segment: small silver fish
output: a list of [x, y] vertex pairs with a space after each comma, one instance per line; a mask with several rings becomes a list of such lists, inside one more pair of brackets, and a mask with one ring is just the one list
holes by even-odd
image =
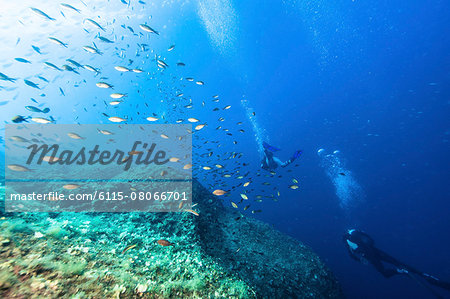
[[29, 142], [28, 140], [22, 137], [18, 136], [11, 136], [10, 139], [17, 142]]
[[16, 61], [24, 63], [32, 63], [28, 60], [23, 58], [14, 58]]
[[90, 46], [83, 46], [83, 49], [88, 52], [93, 54], [97, 54], [101, 55], [102, 53], [96, 49]]
[[14, 171], [25, 172], [32, 171], [32, 169], [30, 169], [24, 166], [16, 164], [11, 164], [7, 165], [8, 168]]
[[108, 119], [112, 122], [121, 122], [126, 121], [126, 119], [119, 117], [111, 117]]
[[150, 33], [155, 33], [153, 34], [159, 35], [159, 32], [155, 30], [149, 26], [145, 24], [140, 24], [139, 26], [142, 30]]
[[48, 37], [48, 39], [54, 43], [67, 48], [67, 44], [58, 39], [54, 37]]
[[48, 15], [41, 10], [36, 8], [30, 7], [31, 10], [37, 15], [49, 20], [55, 21], [56, 19], [53, 18]]
[[26, 85], [27, 85], [34, 88], [39, 89], [40, 89], [38, 85], [31, 81], [25, 79], [24, 81]]
[[62, 71], [61, 69], [52, 63], [48, 62], [44, 62], [45, 65], [55, 70]]
[[77, 139], [84, 139], [86, 138], [82, 137], [76, 133], [71, 132], [67, 134], [70, 138]]
[[91, 19], [88, 18], [83, 21], [86, 22], [87, 22], [93, 25], [99, 29], [103, 31], [105, 31], [105, 29], [95, 21]]
[[89, 65], [84, 65], [83, 67], [88, 70], [92, 72], [99, 73], [101, 72], [97, 69]]
[[123, 72], [127, 72], [131, 71], [131, 70], [125, 67], [121, 66], [115, 66], [114, 68], [118, 71]]
[[68, 4], [63, 3], [59, 4], [63, 7], [67, 8], [74, 11], [78, 13], [81, 13], [80, 10]]
[[110, 96], [110, 97], [115, 99], [119, 99], [126, 96], [126, 94], [118, 93], [112, 93]]
[[99, 82], [95, 84], [97, 85], [96, 86], [100, 88], [113, 88], [113, 86], [105, 82]]
[[32, 118], [31, 119], [31, 120], [37, 123], [46, 124], [51, 123], [52, 121], [45, 118], [38, 117], [34, 117]]

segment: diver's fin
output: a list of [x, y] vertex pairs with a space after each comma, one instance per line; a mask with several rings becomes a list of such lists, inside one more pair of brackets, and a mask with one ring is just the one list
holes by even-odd
[[[444, 298], [428, 285], [424, 283], [421, 281], [411, 273], [407, 271], [406, 270], [406, 274], [411, 278], [417, 283], [425, 288], [431, 292], [435, 297], [439, 299], [443, 299]], [[429, 282], [431, 281], [426, 280]]]
[[290, 160], [293, 161], [301, 156], [302, 152], [301, 150], [297, 150], [294, 154]]
[[281, 150], [277, 148], [272, 146], [265, 142], [263, 142], [263, 146], [265, 150], [266, 149], [273, 152], [278, 151], [279, 151]]

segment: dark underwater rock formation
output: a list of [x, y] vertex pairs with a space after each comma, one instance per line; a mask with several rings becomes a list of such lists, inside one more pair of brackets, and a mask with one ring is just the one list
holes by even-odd
[[267, 224], [252, 218], [246, 217], [239, 218], [240, 214], [234, 210], [225, 209], [221, 200], [212, 196], [200, 184], [196, 184], [195, 193], [201, 201], [201, 216], [197, 220], [197, 228], [203, 250], [229, 272], [234, 273], [254, 290], [258, 297], [269, 298], [336, 298], [343, 297], [340, 288], [332, 273], [328, 269], [312, 251], [297, 241], [275, 230]]
[[[266, 224], [248, 217], [239, 217], [238, 212], [224, 208], [221, 199], [212, 195], [195, 180], [193, 185], [195, 209], [201, 215], [195, 216], [190, 213], [12, 213], [0, 215], [0, 297], [99, 298], [184, 298], [188, 297], [217, 298], [337, 298], [344, 297], [334, 276], [312, 251], [295, 240], [276, 231]], [[156, 242], [162, 239], [174, 244], [174, 246], [161, 246]]]

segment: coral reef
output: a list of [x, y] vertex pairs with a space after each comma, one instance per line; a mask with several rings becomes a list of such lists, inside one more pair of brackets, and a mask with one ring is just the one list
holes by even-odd
[[[167, 298], [193, 297], [212, 298], [338, 298], [343, 296], [340, 287], [331, 273], [313, 252], [295, 240], [276, 231], [266, 224], [251, 218], [243, 217], [236, 212], [223, 207], [220, 199], [212, 195], [194, 180], [193, 187], [195, 208], [200, 215], [196, 216], [191, 213], [2, 213], [0, 219], [0, 297], [5, 298]], [[4, 196], [3, 187], [1, 187], [0, 194]], [[170, 242], [156, 242], [164, 239]]]

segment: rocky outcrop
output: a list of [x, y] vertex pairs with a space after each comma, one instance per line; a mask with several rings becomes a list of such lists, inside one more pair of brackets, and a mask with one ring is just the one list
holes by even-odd
[[[278, 232], [266, 224], [248, 217], [243, 217], [237, 212], [224, 207], [220, 198], [214, 196], [194, 180], [193, 187], [195, 208], [199, 216], [188, 213], [28, 213], [2, 214], [0, 220], [0, 297], [92, 298], [110, 297], [125, 298], [178, 298], [182, 297], [223, 298], [337, 298], [342, 297], [341, 289], [330, 271], [311, 250], [295, 240]], [[174, 246], [162, 246], [158, 240], [166, 240]]]

